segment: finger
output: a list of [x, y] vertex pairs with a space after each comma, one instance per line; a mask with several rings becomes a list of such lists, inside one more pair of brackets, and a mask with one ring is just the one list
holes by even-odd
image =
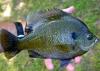
[[74, 61], [76, 64], [80, 64], [82, 57], [80, 56], [76, 56], [78, 57], [75, 57]]
[[62, 9], [62, 10], [67, 13], [71, 13], [70, 14], [75, 12], [75, 7], [73, 6], [68, 7], [70, 8]]
[[54, 66], [52, 62], [52, 59], [44, 59], [44, 63], [47, 69], [49, 70], [53, 70]]
[[66, 68], [67, 71], [75, 71], [75, 69], [74, 65], [70, 63], [70, 64], [67, 65]]

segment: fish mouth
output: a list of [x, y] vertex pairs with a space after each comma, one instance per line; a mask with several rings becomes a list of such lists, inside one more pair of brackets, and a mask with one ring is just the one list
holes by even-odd
[[100, 42], [100, 39], [96, 38], [94, 42], [95, 43], [93, 43], [90, 45], [86, 47], [81, 46], [83, 47], [81, 49], [85, 51], [87, 51], [97, 43]]
[[100, 42], [100, 39], [97, 38], [95, 41], [95, 43]]
[[95, 43], [93, 43], [88, 47], [92, 47], [98, 42], [100, 42], [100, 39], [96, 38], [94, 42]]
[[97, 38], [95, 41], [95, 43], [98, 42], [100, 42], [100, 38]]

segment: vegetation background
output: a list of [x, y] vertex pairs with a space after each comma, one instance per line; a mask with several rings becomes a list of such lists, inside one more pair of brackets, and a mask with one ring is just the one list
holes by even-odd
[[[100, 26], [99, 24], [97, 28], [95, 25], [96, 23], [100, 24], [100, 0], [0, 0], [0, 21], [16, 21], [21, 18], [26, 18], [27, 14], [31, 11], [34, 10], [34, 11], [44, 9], [52, 8], [56, 7], [62, 9], [62, 8], [66, 8], [72, 5], [75, 6], [76, 10], [76, 13], [74, 14], [73, 15], [83, 20], [94, 34], [96, 34], [99, 38], [100, 36]], [[43, 59], [38, 59], [40, 58], [34, 59], [32, 59], [28, 57], [28, 54], [26, 50], [24, 51], [23, 51], [13, 58], [9, 60], [8, 60], [5, 58], [3, 53], [1, 54], [0, 55], [0, 71], [48, 71], [43, 63]], [[87, 53], [84, 55], [83, 56], [82, 61], [80, 65], [76, 65], [76, 71], [100, 71], [100, 44], [98, 44], [95, 48], [91, 50]], [[55, 60], [53, 60], [55, 67], [55, 71], [57, 71], [57, 70], [59, 66], [59, 61]]]

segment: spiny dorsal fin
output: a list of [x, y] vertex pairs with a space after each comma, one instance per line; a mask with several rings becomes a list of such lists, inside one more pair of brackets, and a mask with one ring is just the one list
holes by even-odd
[[59, 9], [55, 8], [54, 9], [50, 9], [39, 11], [35, 13], [36, 12], [31, 12], [27, 17], [27, 22], [28, 24], [32, 24], [44, 19], [49, 20], [47, 21], [51, 20], [50, 21], [54, 20], [59, 19], [65, 15], [66, 15], [68, 14]]

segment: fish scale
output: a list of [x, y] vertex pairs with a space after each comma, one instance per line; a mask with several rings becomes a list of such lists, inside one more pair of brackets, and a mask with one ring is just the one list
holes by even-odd
[[[34, 12], [29, 14], [27, 18], [27, 27], [31, 29], [31, 31], [28, 35], [21, 39], [17, 39], [15, 36], [10, 33], [5, 34], [4, 36], [11, 36], [13, 38], [12, 41], [16, 41], [11, 43], [10, 42], [11, 38], [7, 37], [6, 38], [4, 37], [2, 40], [8, 39], [8, 41], [1, 41], [2, 44], [3, 42], [3, 47], [4, 45], [6, 48], [10, 48], [14, 49], [14, 47], [8, 45], [12, 45], [18, 48], [16, 49], [17, 53], [16, 54], [22, 50], [26, 49], [27, 50], [28, 50], [30, 58], [31, 57], [44, 58], [61, 59], [71, 59], [77, 56], [78, 56], [82, 55], [88, 51], [97, 43], [98, 39], [94, 34], [92, 34], [84, 22], [83, 22], [77, 18], [72, 16], [69, 14], [59, 9], [52, 9], [52, 10], [41, 12]], [[9, 53], [13, 53], [15, 50], [14, 51], [9, 49]], [[16, 42], [16, 44], [14, 43]], [[8, 44], [5, 44], [6, 43]]]
[[[71, 15], [64, 12], [59, 9], [52, 9], [54, 10], [50, 10], [45, 12], [40, 12], [33, 14], [29, 14], [31, 15], [28, 19], [28, 26], [32, 25], [31, 26], [33, 30], [34, 29], [34, 31], [32, 31], [29, 35], [22, 39], [20, 40], [23, 42], [19, 44], [21, 45], [21, 46], [18, 47], [22, 48], [21, 47], [23, 48], [24, 46], [24, 48], [33, 50], [33, 54], [35, 52], [39, 54], [44, 58], [46, 57], [46, 58], [63, 59], [69, 59], [74, 57], [77, 56], [81, 55], [88, 51], [89, 48], [88, 48], [85, 50], [83, 50], [84, 48], [89, 46], [93, 43], [95, 43], [96, 38], [97, 39], [94, 35], [92, 40], [88, 40], [86, 37], [86, 35], [90, 34], [88, 27], [81, 21], [78, 19], [72, 16]], [[74, 36], [74, 34], [77, 35], [77, 37], [76, 35], [74, 39], [72, 36], [72, 35]], [[26, 44], [22, 46], [22, 44]], [[38, 18], [39, 16], [39, 20]], [[71, 33], [75, 33], [73, 34]], [[35, 34], [35, 38], [34, 36]], [[39, 26], [36, 26], [37, 25]], [[31, 40], [28, 40], [29, 39]]]

